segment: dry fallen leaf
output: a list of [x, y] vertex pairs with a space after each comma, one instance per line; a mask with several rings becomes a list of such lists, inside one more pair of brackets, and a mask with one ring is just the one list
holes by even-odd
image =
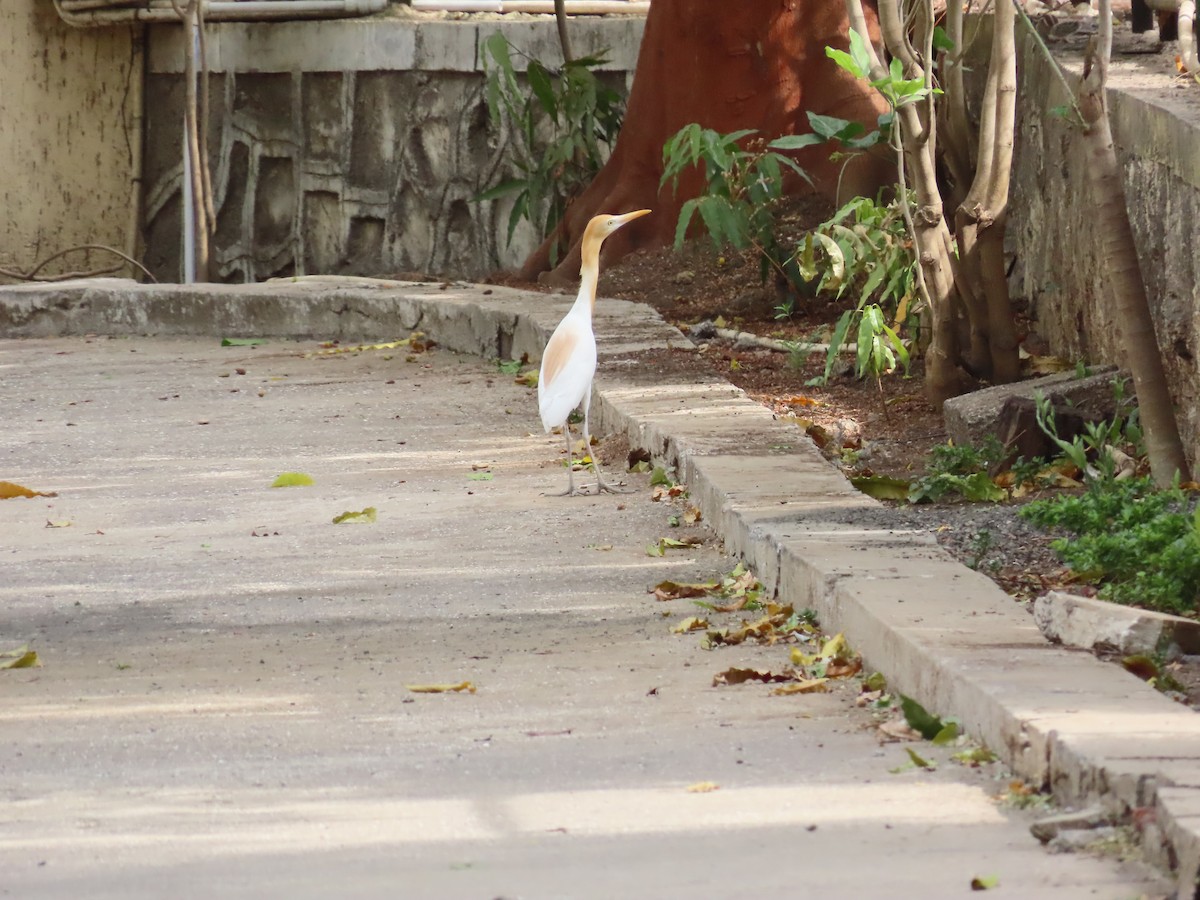
[[35, 491], [18, 484], [6, 481], [0, 481], [0, 500], [19, 498], [48, 497], [56, 497], [58, 493], [52, 492], [45, 492]]
[[778, 673], [763, 669], [757, 669], [733, 667], [713, 676], [713, 686], [732, 685], [740, 684], [749, 681], [754, 681], [766, 683], [776, 683], [792, 681], [795, 679], [795, 674], [791, 669]]
[[908, 724], [902, 717], [881, 723], [878, 730], [886, 741], [920, 741], [924, 739], [922, 735]]
[[405, 687], [408, 691], [416, 693], [434, 693], [463, 692], [476, 693], [476, 686], [470, 681], [465, 681], [455, 684], [420, 684], [412, 685], [406, 684]]
[[315, 483], [312, 477], [304, 473], [294, 472], [284, 472], [277, 477], [271, 485], [272, 488], [290, 487], [297, 486], [310, 486]]
[[373, 507], [367, 507], [360, 511], [348, 510], [332, 518], [333, 524], [354, 523], [373, 523], [377, 521], [377, 508]]
[[717, 582], [701, 583], [681, 583], [667, 580], [661, 582], [650, 590], [658, 601], [663, 601], [706, 596], [718, 587]]
[[685, 618], [671, 629], [672, 633], [680, 634], [698, 630], [702, 630], [707, 628], [709, 624], [707, 618], [696, 616]]
[[771, 695], [781, 695], [802, 694], [820, 692], [826, 692], [828, 688], [827, 684], [828, 678], [816, 678], [789, 684], [785, 684], [770, 691]]
[[23, 645], [12, 650], [0, 651], [0, 669], [11, 669], [40, 667], [42, 664], [36, 651], [30, 650], [28, 645]]
[[791, 406], [814, 407], [822, 405], [820, 401], [810, 397], [802, 395], [795, 395], [784, 400], [786, 404]]

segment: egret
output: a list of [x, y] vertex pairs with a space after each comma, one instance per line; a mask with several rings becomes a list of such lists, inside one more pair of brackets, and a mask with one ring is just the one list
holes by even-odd
[[582, 408], [585, 451], [591, 458], [597, 481], [597, 493], [618, 491], [603, 480], [591, 446], [589, 410], [593, 380], [597, 364], [597, 351], [592, 322], [599, 271], [600, 248], [606, 238], [628, 222], [650, 213], [647, 208], [620, 215], [600, 215], [591, 219], [585, 229], [581, 244], [581, 284], [576, 301], [552, 334], [542, 358], [538, 383], [539, 410], [546, 433], [561, 425], [566, 440], [567, 450], [568, 487], [564, 495], [578, 494], [573, 479], [571, 441], [567, 417], [578, 407]]

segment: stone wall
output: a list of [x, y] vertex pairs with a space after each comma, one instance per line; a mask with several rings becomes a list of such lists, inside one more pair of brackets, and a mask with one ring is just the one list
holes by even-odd
[[[1195, 363], [1200, 344], [1200, 246], [1193, 236], [1200, 213], [1200, 106], [1195, 99], [1195, 86], [1180, 83], [1160, 58], [1117, 57], [1110, 73], [1109, 102], [1115, 143], [1123, 165], [1127, 199], [1141, 266], [1189, 457], [1200, 459], [1200, 377]], [[1051, 110], [1068, 102], [1065, 91], [1040, 53], [1026, 45], [1021, 58], [1018, 128], [1010, 236], [1018, 259], [1012, 286], [1014, 295], [1029, 299], [1038, 330], [1057, 355], [1094, 363], [1114, 363], [1125, 367], [1119, 327], [1105, 281], [1105, 254], [1091, 205], [1085, 155], [1079, 136]], [[1066, 59], [1067, 66], [1077, 72], [1079, 60]]]
[[[53, 253], [82, 244], [105, 244], [135, 255], [136, 222], [134, 197], [136, 157], [140, 147], [139, 96], [142, 68], [138, 29], [122, 27], [78, 31], [61, 22], [49, 0], [2, 0], [0, 8], [0, 188], [0, 267], [26, 271]], [[109, 254], [75, 253], [50, 264], [41, 274], [87, 270], [120, 262]]]
[[[217, 210], [213, 280], [239, 283], [295, 274], [334, 273], [374, 275], [400, 272], [435, 273], [470, 278], [519, 263], [538, 241], [526, 226], [507, 244], [508, 203], [473, 201], [480, 192], [513, 174], [505, 169], [506, 135], [488, 116], [478, 50], [482, 41], [497, 28], [534, 57], [554, 61], [559, 53], [552, 17], [498, 21], [475, 17], [460, 21], [418, 21], [391, 18], [298, 23], [212, 25], [209, 41], [211, 107], [209, 145]], [[147, 266], [162, 280], [181, 281], [183, 58], [181, 29], [163, 26], [151, 29], [147, 101], [146, 201], [144, 215]], [[577, 54], [609, 49], [608, 76], [627, 86], [636, 58], [643, 20], [635, 18], [572, 20], [572, 37]]]

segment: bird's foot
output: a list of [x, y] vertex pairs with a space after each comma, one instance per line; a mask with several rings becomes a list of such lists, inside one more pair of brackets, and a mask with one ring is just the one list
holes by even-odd
[[573, 486], [562, 491], [556, 492], [551, 492], [545, 491], [541, 492], [541, 496], [552, 497], [579, 496], [586, 496], [589, 492], [583, 487], [577, 487]]
[[622, 483], [612, 484], [598, 479], [596, 485], [596, 494], [608, 493], [619, 494], [629, 493], [633, 490], [625, 486]]

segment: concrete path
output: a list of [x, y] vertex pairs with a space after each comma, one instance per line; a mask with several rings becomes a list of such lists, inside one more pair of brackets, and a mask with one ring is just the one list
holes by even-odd
[[[853, 898], [968, 897], [973, 876], [998, 876], [997, 897], [1129, 898], [1165, 893], [1142, 869], [1080, 855], [1050, 856], [1028, 835], [1028, 819], [992, 802], [1007, 780], [997, 766], [970, 772], [923, 744], [939, 771], [891, 773], [907, 759], [901, 744], [879, 745], [869, 713], [853, 706], [853, 683], [829, 694], [770, 698], [767, 687], [712, 688], [712, 674], [733, 664], [782, 665], [786, 648], [742, 647], [710, 652], [668, 626], [694, 610], [687, 602], [656, 603], [646, 589], [662, 579], [706, 579], [734, 565], [710, 534], [704, 546], [652, 559], [644, 547], [673, 530], [641, 475], [623, 497], [541, 497], [563, 485], [558, 438], [541, 435], [533, 395], [486, 362], [438, 350], [407, 361], [404, 349], [320, 356], [315, 342], [221, 348], [215, 339], [67, 338], [0, 342], [0, 477], [59, 496], [0, 501], [0, 647], [30, 641], [45, 666], [0, 672], [0, 897], [752, 898], [813, 895]], [[476, 694], [412, 695], [404, 684], [469, 680]], [[375, 524], [331, 524], [337, 513], [376, 506]], [[269, 488], [283, 471], [311, 474], [313, 487]], [[721, 786], [710, 794], [686, 791], [701, 780]]]

